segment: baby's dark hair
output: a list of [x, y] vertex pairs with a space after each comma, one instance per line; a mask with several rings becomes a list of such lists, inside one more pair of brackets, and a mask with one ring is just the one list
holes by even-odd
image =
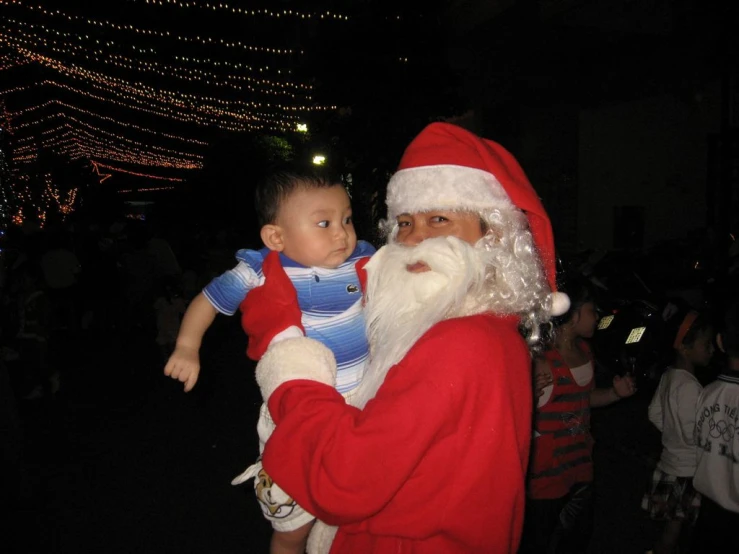
[[734, 300], [725, 313], [723, 324], [720, 333], [722, 346], [727, 355], [731, 358], [739, 358], [739, 300]]
[[308, 167], [291, 164], [273, 169], [257, 186], [255, 192], [255, 206], [259, 227], [275, 223], [275, 222], [283, 202], [291, 195], [300, 190], [306, 190], [344, 186], [340, 176], [322, 168]]

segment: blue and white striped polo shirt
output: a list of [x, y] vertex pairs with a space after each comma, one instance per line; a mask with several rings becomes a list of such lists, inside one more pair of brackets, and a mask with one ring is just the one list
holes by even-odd
[[[332, 350], [337, 362], [337, 390], [343, 394], [357, 386], [361, 380], [368, 359], [369, 351], [362, 308], [362, 292], [355, 266], [359, 259], [375, 254], [374, 246], [364, 241], [358, 241], [357, 246], [349, 258], [335, 270], [303, 266], [280, 253], [280, 260], [287, 275], [296, 288], [299, 306], [302, 312], [302, 324], [308, 337], [318, 340]], [[258, 251], [244, 249], [237, 252], [238, 265], [212, 280], [202, 292], [220, 314], [234, 315], [250, 290], [263, 284], [262, 263], [270, 250], [265, 248]]]

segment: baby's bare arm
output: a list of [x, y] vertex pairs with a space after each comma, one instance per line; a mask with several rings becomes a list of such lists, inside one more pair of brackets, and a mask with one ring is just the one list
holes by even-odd
[[164, 369], [164, 374], [184, 383], [184, 392], [189, 392], [196, 384], [200, 370], [199, 351], [204, 334], [213, 322], [218, 312], [201, 291], [192, 301], [186, 311], [181, 324], [175, 348]]

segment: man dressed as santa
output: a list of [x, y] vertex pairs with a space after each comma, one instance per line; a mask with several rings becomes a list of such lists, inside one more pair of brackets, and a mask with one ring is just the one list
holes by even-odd
[[257, 379], [277, 428], [264, 449], [263, 464], [268, 474], [302, 506], [321, 521], [339, 528], [333, 537], [316, 528], [309, 547], [313, 552], [438, 554], [471, 552], [516, 553], [522, 530], [532, 408], [530, 349], [537, 347], [540, 326], [552, 315], [566, 312], [568, 299], [555, 291], [554, 245], [550, 222], [536, 194], [516, 160], [499, 145], [450, 124], [434, 123], [425, 128], [410, 144], [388, 186], [388, 243], [367, 263], [366, 314], [372, 366], [353, 396], [346, 401], [333, 387], [335, 364], [331, 351], [311, 338], [288, 339], [271, 346], [257, 367]]

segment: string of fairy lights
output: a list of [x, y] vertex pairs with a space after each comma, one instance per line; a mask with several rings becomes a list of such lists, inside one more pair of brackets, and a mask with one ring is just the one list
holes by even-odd
[[[74, 212], [78, 193], [78, 187], [72, 187], [64, 193], [54, 184], [50, 173], [44, 173], [43, 178], [43, 184], [39, 195], [34, 194], [30, 186], [30, 177], [26, 175], [21, 175], [17, 178], [14, 189], [14, 193], [20, 206], [11, 219], [12, 223], [21, 226], [30, 215], [28, 212], [33, 212], [34, 218], [42, 229], [47, 220], [47, 215], [51, 207], [64, 218]], [[33, 198], [38, 195], [38, 199]]]
[[[191, 107], [206, 109], [211, 112], [219, 109], [211, 106], [214, 104], [231, 110], [236, 109], [249, 110], [247, 109], [272, 108], [282, 111], [305, 111], [308, 106], [291, 106], [279, 104], [225, 100], [216, 97], [196, 95], [173, 91], [158, 89], [140, 82], [129, 82], [122, 79], [87, 70], [75, 65], [66, 65], [54, 59], [23, 49], [18, 49], [19, 53], [33, 61], [51, 68], [63, 74], [79, 80], [87, 80], [100, 88], [112, 93], [119, 93], [129, 99], [137, 96], [154, 100], [160, 103], [169, 104], [180, 106], [187, 104]], [[327, 107], [318, 107], [318, 109], [327, 109]]]
[[[210, 96], [193, 95], [176, 91], [156, 91], [153, 102], [149, 101], [153, 88], [140, 83], [133, 86], [125, 81], [72, 65], [65, 65], [54, 59], [23, 48], [17, 50], [32, 60], [48, 66], [67, 76], [80, 80], [89, 80], [95, 89], [135, 103], [137, 107], [159, 115], [175, 117], [180, 120], [190, 120], [189, 114], [178, 116], [171, 106], [196, 110], [202, 113], [207, 113], [210, 117], [195, 117], [196, 122], [203, 125], [216, 125], [229, 130], [256, 130], [267, 129], [283, 131], [292, 128], [296, 117], [278, 113], [276, 118], [265, 117], [265, 112], [247, 113], [251, 109], [272, 109], [296, 112], [333, 110], [336, 106], [291, 106], [277, 103], [261, 102], [249, 102], [226, 100]], [[235, 118], [238, 122], [220, 121], [214, 120], [213, 115], [219, 118]], [[50, 80], [46, 82], [73, 89]], [[268, 92], [280, 94], [285, 91], [268, 90]], [[263, 124], [254, 126], [254, 121], [259, 121]], [[10, 42], [5, 34], [0, 36]], [[15, 88], [4, 93], [20, 90]], [[310, 101], [310, 96], [306, 96], [306, 100]], [[243, 124], [246, 119], [249, 123]]]
[[[215, 87], [229, 87], [236, 90], [288, 96], [296, 99], [299, 92], [311, 92], [313, 85], [289, 81], [271, 80], [267, 78], [233, 74], [218, 74], [214, 72], [162, 63], [155, 60], [142, 60], [121, 55], [101, 48], [94, 50], [88, 50], [81, 46], [67, 43], [25, 32], [17, 28], [10, 31], [8, 27], [0, 25], [0, 39], [19, 50], [23, 48], [29, 51], [44, 49], [50, 50], [56, 54], [80, 58], [91, 62], [113, 66], [117, 68], [145, 73], [154, 73], [184, 81], [196, 82]], [[242, 64], [233, 64], [234, 69], [244, 69], [251, 73], [269, 71], [270, 67], [256, 68]], [[28, 63], [34, 61], [17, 55], [15, 64]], [[176, 56], [175, 59], [189, 62], [190, 58]], [[230, 81], [248, 83], [243, 86]], [[283, 72], [277, 69], [278, 76]]]
[[[306, 106], [287, 106], [280, 104], [261, 103], [257, 102], [227, 101], [211, 96], [195, 95], [172, 91], [159, 90], [140, 82], [129, 82], [125, 80], [82, 68], [74, 64], [65, 64], [55, 59], [31, 51], [24, 48], [18, 48], [18, 52], [31, 62], [35, 62], [55, 70], [64, 75], [80, 80], [86, 80], [103, 85], [110, 89], [119, 88], [133, 95], [149, 97], [162, 102], [171, 102], [179, 98], [192, 101], [197, 101], [202, 103], [211, 102], [222, 105], [232, 105], [256, 108], [264, 106], [281, 110], [305, 110]], [[267, 94], [276, 95], [285, 94], [285, 91], [266, 90]], [[313, 107], [313, 109], [327, 109], [327, 107]], [[286, 93], [293, 98], [297, 98], [295, 94]], [[311, 96], [305, 96], [306, 100], [311, 101]], [[239, 90], [243, 90], [243, 87], [235, 87]], [[0, 34], [0, 40], [5, 36]]]
[[[54, 36], [49, 37], [23, 30], [27, 28], [36, 28], [37, 26], [24, 22], [13, 20], [17, 25], [1, 27], [6, 35], [31, 47], [43, 47], [62, 54], [82, 56], [89, 60], [101, 61], [106, 64], [105, 59], [93, 58], [92, 54], [103, 56], [111, 56], [137, 64], [145, 65], [149, 64], [158, 65], [156, 60], [157, 50], [152, 48], [142, 48], [135, 44], [113, 41], [107, 37], [102, 41], [92, 36], [49, 30], [44, 27], [38, 27], [41, 31]], [[273, 73], [282, 76], [288, 76], [293, 72], [289, 69], [283, 69], [269, 65], [259, 66], [242, 62], [234, 62], [226, 59], [188, 56], [178, 54], [173, 56], [174, 61], [193, 65], [206, 66], [217, 69], [226, 68], [230, 70], [257, 73], [261, 75]], [[312, 86], [290, 81], [272, 81], [261, 77], [252, 79], [273, 86], [284, 86], [310, 90]], [[134, 50], [138, 55], [156, 59], [152, 60], [143, 60], [139, 58], [129, 58], [115, 52], [114, 48], [121, 48], [127, 50]], [[59, 40], [55, 37], [62, 37], [81, 44], [73, 44]], [[187, 72], [189, 69], [174, 66], [174, 70]], [[242, 76], [233, 76], [234, 79], [245, 78]]]
[[[177, 187], [171, 186], [164, 186], [162, 187], [150, 187], [138, 188], [135, 192], [149, 192], [171, 190], [173, 190]], [[134, 192], [133, 189], [123, 189], [118, 191], [120, 195], [121, 194], [125, 194]], [[126, 217], [137, 218], [133, 215], [131, 215]]]
[[[80, 114], [102, 120], [129, 129], [144, 133], [205, 147], [208, 143], [200, 140], [155, 130], [128, 122], [121, 121], [117, 119], [80, 108], [71, 104], [55, 99], [46, 102], [16, 111], [8, 114], [10, 119], [16, 119], [26, 114], [50, 107], [58, 107], [70, 110]], [[24, 123], [15, 126], [15, 128], [21, 128], [37, 124], [46, 120], [47, 118]]]
[[[128, 31], [136, 34], [161, 38], [167, 38], [181, 42], [193, 44], [197, 43], [203, 46], [214, 45], [238, 49], [248, 52], [256, 52], [283, 55], [303, 54], [302, 50], [298, 52], [288, 48], [276, 48], [257, 46], [245, 44], [240, 41], [227, 41], [222, 38], [202, 37], [198, 36], [194, 37], [177, 34], [171, 32], [140, 28], [133, 25], [123, 25], [112, 22], [106, 20], [102, 21], [75, 15], [70, 15], [59, 10], [48, 10], [40, 6], [29, 5], [18, 0], [8, 0], [8, 4], [19, 6], [52, 18], [64, 19], [70, 22], [82, 23], [90, 26], [119, 31]], [[8, 20], [15, 24], [23, 23], [9, 18]], [[39, 26], [45, 29], [45, 26]]]
[[49, 198], [55, 201], [58, 211], [65, 216], [71, 214], [73, 211], [76, 198], [78, 191], [77, 187], [71, 189], [66, 192], [64, 200], [59, 199], [62, 195], [56, 186], [52, 182], [51, 175], [47, 174], [45, 177], [45, 192]]
[[[349, 21], [349, 16], [338, 13], [333, 13], [329, 11], [321, 12], [308, 12], [290, 9], [276, 10], [264, 8], [260, 9], [246, 8], [230, 6], [226, 3], [194, 2], [182, 2], [175, 0], [128, 0], [129, 3], [143, 3], [154, 6], [169, 6], [182, 9], [188, 9], [193, 8], [212, 11], [222, 12], [226, 12], [233, 15], [253, 16], [259, 16], [273, 18], [284, 18], [289, 17], [299, 19], [328, 19], [342, 21]], [[6, 0], [6, 4], [22, 5], [30, 9], [35, 9], [29, 3], [18, 0]], [[36, 8], [43, 11], [48, 11], [38, 5]]]
[[[25, 91], [36, 87], [51, 86], [92, 99], [97, 100], [132, 110], [187, 123], [195, 123], [203, 126], [216, 127], [231, 131], [246, 131], [273, 130], [288, 131], [293, 129], [296, 123], [300, 118], [296, 115], [283, 114], [279, 120], [275, 120], [271, 115], [265, 112], [252, 114], [221, 110], [216, 110], [215, 115], [208, 112], [200, 113], [187, 112], [186, 106], [179, 107], [157, 106], [143, 102], [134, 97], [125, 97], [129, 102], [124, 102], [96, 94], [52, 80], [48, 79], [28, 85], [24, 85], [0, 91], [0, 95]], [[103, 88], [97, 87], [92, 83], [93, 88]]]
[[154, 175], [141, 173], [128, 170], [122, 168], [96, 162], [96, 165], [105, 169], [118, 172], [145, 178], [149, 179], [169, 181], [172, 182], [181, 182], [185, 180], [183, 178], [169, 177], [164, 177], [160, 175]]
[[263, 16], [276, 18], [287, 17], [292, 17], [302, 19], [318, 19], [349, 20], [349, 16], [328, 11], [324, 12], [301, 12], [297, 10], [288, 10], [250, 9], [230, 6], [226, 3], [192, 2], [182, 2], [174, 0], [128, 0], [133, 3], [143, 3], [161, 6], [170, 6], [187, 9], [192, 8], [196, 8], [215, 11], [224, 11], [234, 15], [255, 16]]
[[[85, 128], [94, 134], [102, 134], [113, 139], [117, 142], [129, 143], [134, 148], [138, 148], [142, 151], [157, 151], [163, 154], [168, 154], [176, 157], [189, 158], [195, 160], [202, 161], [203, 157], [202, 155], [189, 152], [178, 151], [157, 145], [148, 145], [121, 135], [93, 126], [65, 113], [61, 112], [50, 115], [29, 123], [34, 123], [39, 124], [52, 119], [59, 118], [68, 121], [54, 129], [58, 129], [62, 127], [71, 127], [70, 122]], [[34, 140], [35, 136], [30, 136], [21, 138], [16, 141], [16, 154], [28, 146], [21, 146], [25, 143]], [[43, 135], [53, 129], [48, 129], [40, 133]]]
[[3, 71], [16, 68], [18, 67], [32, 62], [19, 56], [13, 55], [5, 55], [0, 58], [0, 71]]
[[134, 165], [181, 169], [202, 169], [202, 161], [184, 158], [179, 158], [161, 153], [147, 152], [138, 149], [120, 145], [115, 141], [102, 139], [82, 129], [77, 129], [68, 124], [45, 131], [42, 135], [42, 139], [32, 144], [24, 144], [16, 149], [13, 156], [14, 164], [30, 163], [36, 161], [39, 151], [48, 148], [52, 148], [66, 154], [72, 149], [75, 153], [74, 160], [91, 153], [96, 157]]
[[32, 78], [0, 80], [0, 102], [10, 99], [13, 110], [6, 110], [5, 128], [12, 137], [13, 152], [8, 155], [14, 182], [12, 189], [18, 209], [12, 218], [19, 224], [31, 215], [43, 226], [51, 209], [65, 216], [73, 212], [80, 195], [79, 187], [62, 189], [49, 172], [43, 175], [43, 190], [34, 196], [31, 176], [47, 150], [72, 161], [89, 161], [99, 184], [108, 183], [112, 176], [122, 173], [138, 179], [169, 182], [166, 186], [138, 187], [134, 190], [171, 190], [187, 179], [186, 175], [203, 167], [203, 150], [213, 132], [243, 133], [247, 132], [294, 133], [310, 113], [335, 111], [337, 107], [313, 102], [314, 84], [294, 77], [292, 66], [305, 55], [300, 43], [278, 44], [286, 39], [279, 33], [265, 34], [261, 40], [217, 35], [215, 24], [201, 33], [177, 24], [188, 11], [197, 17], [252, 20], [251, 25], [268, 25], [274, 20], [303, 21], [349, 21], [349, 16], [338, 12], [266, 8], [252, 9], [221, 2], [164, 0], [118, 0], [137, 6], [136, 10], [155, 10], [151, 17], [139, 17], [134, 25], [130, 17], [114, 17], [109, 7], [85, 16], [66, 6], [53, 10], [41, 0], [0, 0], [0, 10], [8, 8], [0, 20], [0, 71], [10, 72], [21, 67], [41, 68], [22, 74]]

